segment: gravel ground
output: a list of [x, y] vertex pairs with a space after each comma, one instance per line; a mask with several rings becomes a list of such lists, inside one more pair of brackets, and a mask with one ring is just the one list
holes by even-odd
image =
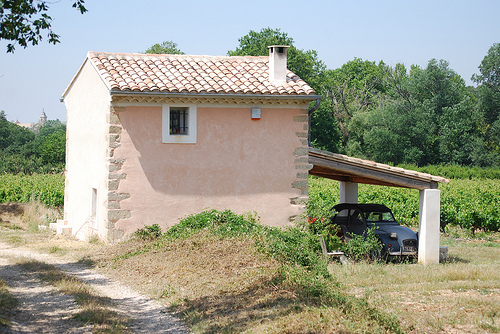
[[16, 258], [29, 258], [51, 264], [71, 275], [90, 285], [102, 296], [112, 299], [117, 310], [132, 319], [129, 329], [133, 333], [161, 333], [178, 334], [189, 333], [188, 328], [178, 319], [168, 313], [164, 306], [141, 295], [120, 283], [109, 279], [104, 276], [71, 261], [21, 248], [16, 247], [0, 242], [0, 278], [6, 282], [12, 295], [18, 299], [19, 305], [11, 316], [12, 325], [9, 331], [3, 333], [92, 333], [92, 326], [82, 326], [70, 317], [79, 310], [72, 297], [58, 293], [56, 289], [42, 282], [35, 276], [29, 273], [22, 272], [18, 266], [12, 261]]

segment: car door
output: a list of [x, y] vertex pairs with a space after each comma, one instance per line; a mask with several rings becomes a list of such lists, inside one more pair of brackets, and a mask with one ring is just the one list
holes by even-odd
[[355, 209], [351, 209], [350, 212], [349, 217], [348, 232], [353, 233], [358, 235], [362, 235], [366, 229], [366, 223], [363, 217], [363, 215], [361, 211]]

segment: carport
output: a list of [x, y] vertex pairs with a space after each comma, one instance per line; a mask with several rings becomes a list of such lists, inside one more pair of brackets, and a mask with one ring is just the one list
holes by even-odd
[[438, 187], [438, 183], [446, 183], [450, 181], [445, 178], [387, 165], [320, 150], [309, 147], [309, 163], [313, 166], [308, 174], [340, 181], [340, 203], [358, 203], [358, 183], [415, 189], [419, 190], [419, 252], [418, 261], [422, 264], [439, 263], [440, 241], [440, 191]]

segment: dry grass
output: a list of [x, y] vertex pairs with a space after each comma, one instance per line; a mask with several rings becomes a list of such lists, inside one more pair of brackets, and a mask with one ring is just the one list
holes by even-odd
[[370, 304], [395, 315], [402, 322], [408, 333], [493, 333], [500, 332], [500, 260], [500, 239], [498, 234], [489, 234], [489, 240], [473, 240], [442, 237], [442, 244], [448, 245], [450, 258], [448, 262], [437, 265], [423, 266], [416, 264], [358, 264], [347, 266], [333, 264], [328, 268], [336, 278], [353, 294], [366, 297]]
[[[85, 253], [85, 261], [94, 264], [108, 274], [162, 301], [175, 312], [197, 333], [382, 333], [391, 332], [380, 321], [344, 307], [327, 307], [308, 302], [294, 286], [286, 286], [275, 283], [280, 264], [256, 252], [253, 239], [245, 238], [224, 239], [201, 233], [180, 242], [154, 246], [154, 242], [132, 240], [116, 245], [91, 245], [53, 236], [48, 233], [30, 233], [4, 229], [0, 234], [2, 238], [18, 238], [19, 243], [57, 254], [81, 256]], [[345, 266], [335, 263], [329, 264], [329, 270], [339, 283], [338, 291], [355, 297], [359, 303], [366, 301], [367, 307], [397, 317], [403, 330], [408, 333], [500, 333], [500, 234], [476, 235], [474, 240], [464, 231], [456, 230], [441, 239], [442, 244], [449, 247], [450, 261], [444, 264], [425, 266], [414, 264], [368, 264], [358, 263]]]
[[16, 230], [17, 229], [34, 231], [38, 231], [38, 226], [47, 226], [51, 223], [55, 223], [57, 219], [62, 218], [62, 213], [59, 209], [47, 207], [47, 206], [37, 201], [33, 201], [29, 203], [0, 203], [0, 226], [7, 228]]
[[[99, 245], [91, 244], [83, 242], [71, 237], [54, 235], [47, 227], [50, 223], [62, 218], [62, 213], [57, 209], [48, 207], [40, 202], [35, 201], [28, 203], [0, 203], [0, 239], [15, 245], [24, 246], [40, 250], [40, 251], [60, 255], [70, 254], [76, 258], [82, 257], [87, 252], [94, 248], [99, 248]], [[29, 233], [18, 233], [22, 231]]]
[[2, 328], [9, 325], [9, 315], [17, 305], [17, 300], [10, 293], [7, 286], [4, 281], [0, 280], [0, 332], [2, 332]]
[[[202, 235], [160, 248], [130, 257], [123, 255], [132, 253], [136, 249], [140, 249], [148, 243], [133, 241], [124, 243], [116, 247], [106, 247], [106, 251], [99, 255], [95, 255], [91, 258], [118, 275], [132, 272], [136, 275], [129, 275], [125, 278], [129, 283], [142, 286], [143, 291], [154, 295], [158, 298], [164, 298], [170, 302], [195, 296], [201, 297], [214, 295], [220, 292], [220, 280], [225, 282], [224, 292], [238, 292], [267, 276], [267, 273], [274, 270], [278, 264], [274, 261], [265, 258], [254, 250], [253, 246], [254, 242], [248, 239], [222, 239], [216, 240], [206, 235]], [[146, 285], [141, 284], [145, 277]]]
[[259, 333], [355, 333], [391, 332], [372, 319], [358, 319], [343, 308], [324, 307], [301, 297], [299, 291], [293, 286], [284, 286], [276, 283], [275, 279], [280, 265], [274, 260], [264, 256], [255, 249], [255, 241], [249, 238], [218, 238], [203, 232], [178, 243], [164, 245], [145, 252], [148, 244], [143, 242], [131, 241], [112, 247], [107, 247], [99, 254], [92, 254], [91, 259], [97, 263], [110, 275], [133, 286], [154, 297], [161, 299], [188, 324], [193, 331], [199, 333], [234, 333], [238, 332]]

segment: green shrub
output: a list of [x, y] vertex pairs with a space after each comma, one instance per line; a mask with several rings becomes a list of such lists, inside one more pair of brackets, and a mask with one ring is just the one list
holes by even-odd
[[243, 236], [251, 237], [256, 240], [256, 244], [259, 250], [283, 263], [302, 266], [308, 270], [325, 277], [329, 277], [325, 262], [321, 255], [320, 247], [318, 238], [303, 228], [295, 227], [282, 228], [263, 226], [258, 223], [255, 215], [238, 215], [228, 210], [223, 211], [211, 210], [207, 210], [200, 213], [190, 215], [182, 219], [175, 225], [165, 232], [164, 237], [169, 240], [184, 239], [201, 231], [205, 230], [217, 236], [227, 238]]
[[[400, 332], [398, 321], [370, 307], [366, 303], [344, 293], [339, 285], [328, 272], [327, 263], [322, 255], [318, 238], [310, 229], [298, 226], [283, 228], [263, 226], [258, 223], [255, 215], [237, 215], [230, 211], [207, 210], [197, 214], [190, 215], [182, 219], [163, 234], [159, 242], [153, 242], [154, 247], [164, 247], [166, 243], [184, 239], [203, 231], [214, 236], [224, 238], [235, 238], [243, 236], [254, 240], [257, 250], [277, 260], [281, 265], [270, 283], [282, 289], [293, 291], [296, 299], [308, 305], [323, 307], [339, 307], [347, 314], [355, 314], [359, 316], [365, 316], [379, 323], [384, 327], [395, 332]], [[120, 258], [125, 258], [146, 252], [149, 250], [143, 247], [132, 253], [125, 254]], [[175, 294], [175, 289], [167, 287], [162, 297]], [[145, 230], [150, 231], [150, 227]]]
[[312, 234], [317, 236], [322, 235], [324, 238], [326, 246], [328, 251], [344, 251], [346, 246], [345, 241], [341, 234], [340, 227], [337, 225], [332, 223], [330, 219], [325, 218], [321, 218], [309, 217], [309, 230]]
[[257, 244], [258, 248], [266, 254], [278, 260], [279, 262], [287, 264], [297, 264], [321, 276], [326, 277], [330, 276], [327, 269], [326, 262], [322, 257], [318, 237], [298, 227], [279, 228], [275, 227], [263, 227], [261, 237]]
[[381, 242], [375, 234], [376, 226], [367, 229], [364, 235], [359, 235], [351, 234], [351, 237], [346, 247], [346, 251], [350, 258], [356, 261], [366, 260], [365, 261], [377, 259], [383, 247]]
[[181, 219], [179, 223], [171, 227], [164, 235], [168, 238], [177, 239], [182, 238], [186, 238], [202, 230], [207, 229], [220, 236], [229, 237], [243, 235], [250, 235], [259, 228], [256, 216], [251, 214], [243, 215], [238, 215], [228, 210], [223, 211], [211, 210], [207, 210], [197, 214], [193, 214]]
[[162, 234], [161, 227], [157, 224], [152, 224], [154, 225], [146, 226], [136, 231], [134, 234], [137, 238], [144, 240], [149, 240], [158, 239]]

